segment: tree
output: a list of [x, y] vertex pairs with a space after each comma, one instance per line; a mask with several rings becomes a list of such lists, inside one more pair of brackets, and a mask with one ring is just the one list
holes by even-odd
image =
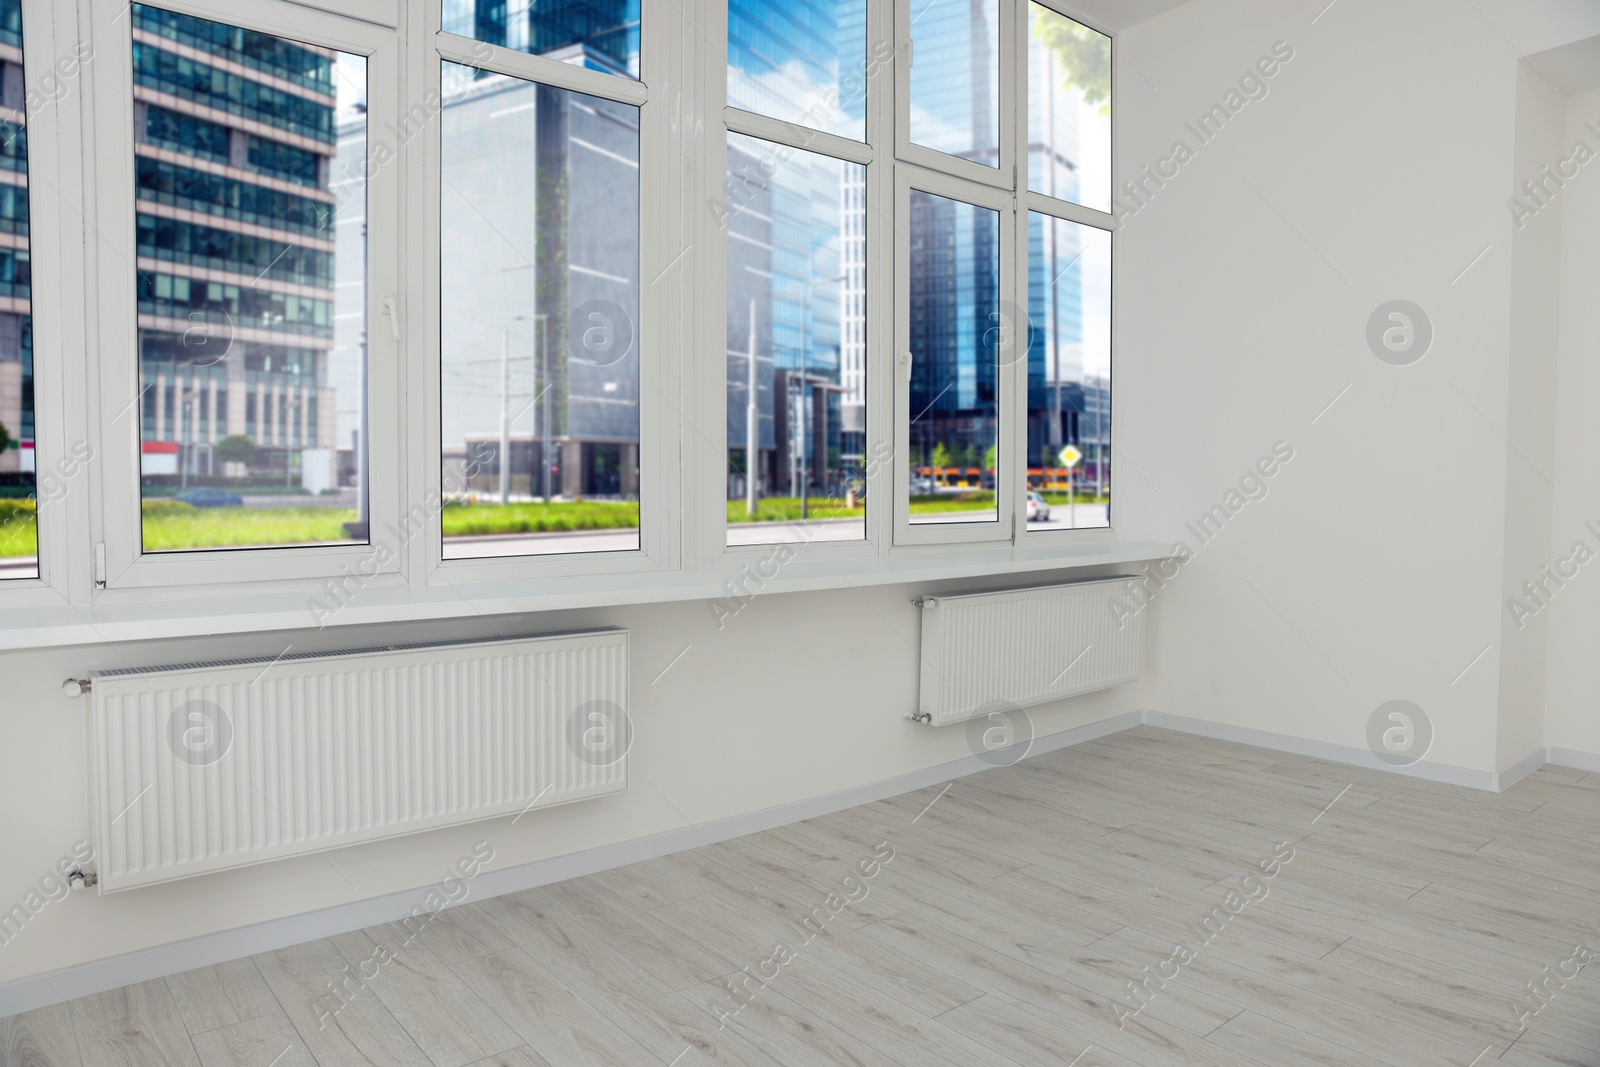
[[1063, 89], [1080, 89], [1086, 104], [1101, 104], [1100, 113], [1109, 117], [1111, 108], [1110, 91], [1111, 44], [1109, 38], [1053, 11], [1041, 7], [1037, 9], [1034, 31], [1035, 39], [1052, 50], [1064, 71]]
[[954, 465], [953, 457], [949, 448], [945, 443], [941, 442], [935, 445], [932, 456], [932, 466], [935, 470], [948, 469]]
[[231, 435], [221, 440], [215, 447], [216, 458], [225, 463], [237, 463], [247, 465], [254, 461], [258, 445], [247, 435]]
[[2, 423], [0, 423], [0, 454], [9, 449], [12, 440], [8, 428]]
[[993, 471], [996, 467], [997, 447], [992, 444], [986, 450], [984, 458], [984, 469]]

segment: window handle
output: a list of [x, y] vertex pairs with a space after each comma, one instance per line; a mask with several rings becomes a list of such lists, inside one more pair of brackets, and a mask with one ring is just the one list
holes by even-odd
[[395, 296], [391, 294], [384, 297], [382, 304], [385, 313], [389, 320], [394, 341], [398, 343], [401, 339], [400, 325]]

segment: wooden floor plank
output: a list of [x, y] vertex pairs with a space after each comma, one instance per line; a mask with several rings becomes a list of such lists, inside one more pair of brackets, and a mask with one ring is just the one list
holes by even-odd
[[[1600, 1063], [1600, 976], [1551, 981], [1579, 940], [1600, 947], [1600, 773], [1546, 767], [1498, 795], [1145, 726], [912, 793], [583, 878], [448, 909], [413, 930], [389, 924], [0, 1019], [0, 1063], [7, 1067], [331, 1067], [348, 1064], [394, 1067], [732, 1067], [1046, 1065], [1053, 1067], [1467, 1067], [1594, 1067]], [[1158, 981], [1177, 942], [1199, 948], [1192, 960]], [[1212, 937], [1199, 925], [1248, 894]], [[1261, 873], [1279, 843], [1292, 843], [1295, 859]], [[1535, 1012], [1526, 986], [1544, 980], [1552, 989]]]

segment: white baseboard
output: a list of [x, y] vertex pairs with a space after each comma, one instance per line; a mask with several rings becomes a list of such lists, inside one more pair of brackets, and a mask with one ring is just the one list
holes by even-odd
[[1499, 791], [1497, 773], [1426, 761], [1400, 767], [1382, 761], [1370, 750], [1268, 731], [1219, 723], [1147, 709], [1142, 714], [1144, 723], [1151, 726], [1377, 770], [1438, 782], [1489, 791]]
[[1600, 772], [1600, 754], [1552, 746], [1544, 750], [1546, 762], [1557, 766], [1589, 772]]
[[[432, 886], [423, 886], [178, 941], [0, 984], [0, 1018], [62, 1001], [405, 918]], [[484, 871], [471, 880], [471, 892], [460, 903], [504, 895], [682, 851], [778, 827], [898, 795], [993, 768], [975, 755], [960, 759], [854, 787], [721, 819], [501, 870]], [[1143, 721], [1140, 712], [1130, 712], [1038, 738], [1029, 753], [1044, 753], [1083, 743], [1137, 726]]]
[[1506, 768], [1495, 773], [1493, 791], [1502, 792], [1528, 775], [1538, 770], [1551, 761], [1548, 757], [1550, 750], [1544, 747], [1538, 747]]

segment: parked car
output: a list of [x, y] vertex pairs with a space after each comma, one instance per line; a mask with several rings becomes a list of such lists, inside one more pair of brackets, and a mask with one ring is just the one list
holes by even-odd
[[244, 502], [241, 496], [225, 489], [213, 487], [197, 487], [177, 494], [175, 499], [199, 508], [212, 507], [243, 506]]
[[931, 478], [923, 477], [912, 477], [910, 484], [910, 494], [915, 495], [933, 495], [936, 491], [936, 484]]
[[1026, 516], [1028, 521], [1035, 521], [1044, 522], [1050, 519], [1050, 508], [1039, 493], [1030, 491], [1027, 495], [1027, 509]]

